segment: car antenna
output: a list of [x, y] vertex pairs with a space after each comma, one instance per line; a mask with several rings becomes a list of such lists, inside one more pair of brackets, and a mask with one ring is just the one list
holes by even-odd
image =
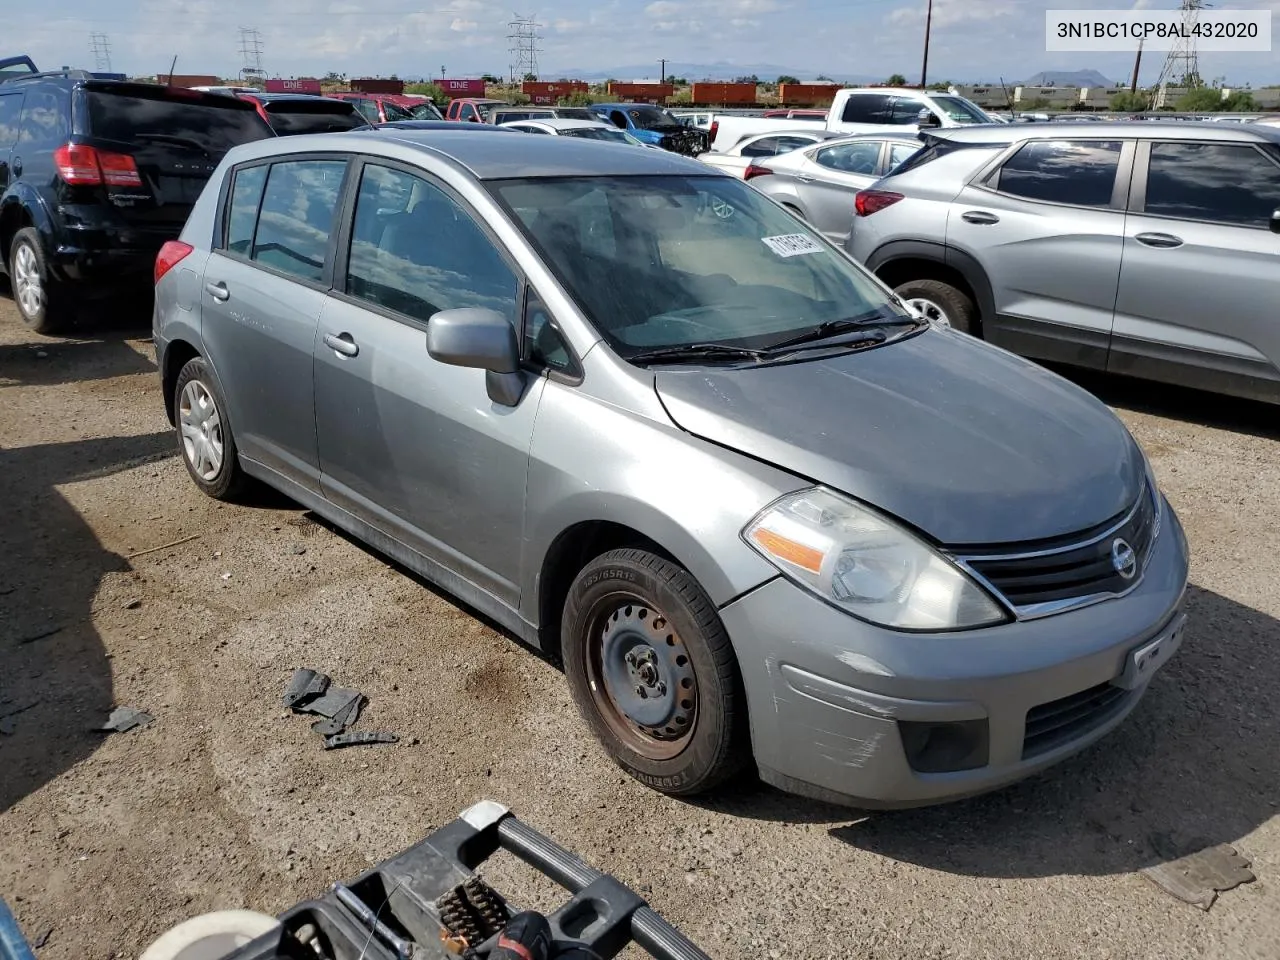
[[171, 68], [168, 75], [166, 86], [171, 88], [173, 85], [174, 70], [176, 69], [176, 63], [178, 56], [176, 53], [171, 62]]
[[1010, 116], [1011, 121], [1015, 119], [1013, 103], [1002, 77], [1000, 77], [1000, 84], [1004, 93]]

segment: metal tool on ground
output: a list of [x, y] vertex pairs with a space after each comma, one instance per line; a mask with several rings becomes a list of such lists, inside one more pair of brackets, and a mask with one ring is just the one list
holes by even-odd
[[[649, 907], [638, 894], [613, 877], [596, 870], [494, 801], [482, 801], [411, 847], [346, 883], [335, 883], [324, 897], [299, 903], [278, 916], [278, 924], [218, 960], [451, 960], [611, 960], [633, 943], [656, 960], [709, 960], [708, 956]], [[570, 892], [567, 901], [548, 914], [520, 910], [475, 872], [500, 849], [512, 853]], [[173, 957], [147, 957], [151, 960], [178, 960]]]

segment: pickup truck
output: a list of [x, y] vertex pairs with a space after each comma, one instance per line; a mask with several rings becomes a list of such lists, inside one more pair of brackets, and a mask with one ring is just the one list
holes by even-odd
[[[952, 93], [934, 93], [912, 88], [875, 87], [842, 89], [837, 91], [822, 128], [840, 133], [902, 132], [903, 127], [932, 128], [994, 123], [994, 119], [971, 101]], [[746, 117], [722, 114], [716, 116], [711, 125], [711, 149], [718, 153], [727, 151], [744, 137], [761, 132], [775, 133], [790, 129], [813, 130], [818, 118], [790, 119]]]

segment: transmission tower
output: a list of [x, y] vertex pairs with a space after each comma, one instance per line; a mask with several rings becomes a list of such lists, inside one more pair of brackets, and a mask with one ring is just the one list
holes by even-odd
[[110, 45], [106, 33], [92, 32], [90, 36], [90, 45], [95, 64], [95, 71], [111, 73]]
[[531, 74], [536, 78], [538, 74], [538, 46], [540, 39], [538, 35], [539, 25], [534, 16], [523, 17], [514, 13], [513, 20], [509, 22], [510, 79], [513, 83], [523, 79], [527, 75]]
[[1213, 5], [1203, 0], [1181, 0], [1181, 33], [1168, 53], [1162, 67], [1158, 82], [1158, 86], [1162, 95], [1167, 85], [1194, 87], [1202, 84], [1198, 68], [1198, 55], [1194, 30], [1200, 10]]
[[263, 44], [260, 32], [255, 28], [240, 27], [239, 31], [240, 39], [240, 49], [243, 65], [240, 72], [242, 78], [252, 78], [261, 79], [266, 77], [262, 65], [262, 52]]

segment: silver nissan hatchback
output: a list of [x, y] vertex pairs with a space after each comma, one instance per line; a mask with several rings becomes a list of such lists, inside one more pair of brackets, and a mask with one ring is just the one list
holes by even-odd
[[157, 258], [154, 330], [166, 406], [192, 480], [211, 497], [231, 498], [247, 476], [265, 482], [463, 599], [529, 642], [559, 657], [584, 720], [614, 759], [642, 782], [675, 795], [706, 791], [747, 766], [785, 790], [867, 806], [921, 805], [986, 791], [1040, 770], [1096, 741], [1126, 717], [1183, 638], [1188, 546], [1139, 446], [1106, 406], [1056, 375], [994, 347], [926, 322], [817, 232], [739, 180], [673, 154], [568, 138], [385, 131], [284, 138], [235, 148], [218, 167], [180, 236]]

